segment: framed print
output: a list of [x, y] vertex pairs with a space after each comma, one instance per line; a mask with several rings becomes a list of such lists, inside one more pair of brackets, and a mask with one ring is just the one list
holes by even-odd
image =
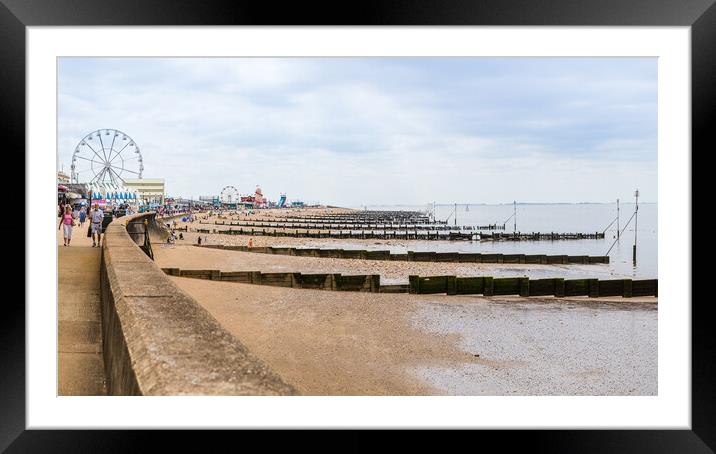
[[2, 447], [10, 452], [97, 446], [124, 450], [123, 431], [65, 432], [56, 429], [225, 429], [229, 428], [312, 429], [484, 429], [480, 436], [501, 440], [500, 429], [515, 429], [534, 450], [713, 452], [714, 337], [708, 326], [708, 305], [691, 299], [691, 150], [711, 146], [716, 8], [712, 2], [641, 2], [600, 4], [561, 2], [363, 4], [350, 14], [307, 6], [275, 10], [249, 2], [200, 7], [158, 1], [136, 8], [117, 2], [4, 2], [0, 10], [6, 125], [13, 149], [24, 148], [27, 182], [20, 204], [26, 230], [26, 301], [3, 316]]

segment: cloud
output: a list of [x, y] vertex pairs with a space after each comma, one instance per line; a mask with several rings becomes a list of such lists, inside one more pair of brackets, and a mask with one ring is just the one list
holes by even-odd
[[512, 200], [549, 201], [607, 201], [632, 190], [636, 182], [656, 200], [657, 120], [656, 59], [478, 58], [329, 58], [198, 58], [174, 59], [70, 58], [59, 61], [59, 162], [68, 168], [75, 145], [91, 130], [115, 127], [130, 135], [142, 149], [146, 177], [165, 177], [170, 195], [217, 195], [223, 186], [231, 184], [248, 194], [260, 183], [270, 198], [277, 199], [280, 192], [287, 192], [290, 197], [341, 205], [388, 203], [423, 204], [432, 201], [504, 202]]

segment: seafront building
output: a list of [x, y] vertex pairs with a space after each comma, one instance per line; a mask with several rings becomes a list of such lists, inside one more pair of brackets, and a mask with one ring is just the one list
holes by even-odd
[[117, 184], [104, 182], [97, 182], [93, 183], [80, 183], [58, 184], [58, 203], [66, 203], [83, 205], [96, 204], [102, 207], [109, 205], [114, 205], [126, 203], [132, 205], [136, 205], [140, 204], [139, 196], [136, 191]]
[[146, 204], [153, 204], [164, 205], [166, 195], [165, 188], [165, 180], [162, 178], [142, 178], [140, 179], [124, 179], [124, 185], [129, 189], [137, 192], [141, 200]]
[[58, 171], [57, 172], [57, 183], [59, 184], [66, 185], [70, 183], [70, 178], [67, 174], [60, 170]]

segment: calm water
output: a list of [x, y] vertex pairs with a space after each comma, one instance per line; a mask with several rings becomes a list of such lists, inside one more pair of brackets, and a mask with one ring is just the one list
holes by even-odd
[[[615, 204], [535, 204], [523, 205], [517, 204], [517, 231], [526, 232], [594, 233], [604, 231], [617, 215]], [[516, 242], [468, 241], [435, 241], [411, 242], [408, 247], [400, 246], [391, 248], [391, 252], [420, 251], [445, 251], [499, 253], [590, 255], [605, 255], [616, 239], [616, 221], [606, 232], [605, 239], [594, 240], [524, 241]], [[658, 253], [657, 204], [640, 204], [638, 213], [637, 250], [637, 264], [633, 265], [632, 254], [635, 233], [633, 220], [623, 232], [620, 241], [611, 249], [609, 268], [614, 274], [639, 278], [657, 278]], [[514, 205], [461, 204], [457, 206], [457, 225], [473, 225], [502, 224], [513, 215]], [[449, 224], [454, 224], [454, 205], [438, 205], [434, 206], [436, 219], [441, 220], [449, 219]], [[429, 212], [433, 205], [407, 206], [368, 206], [367, 210], [411, 210]], [[634, 211], [634, 204], [620, 203], [620, 228], [623, 229]], [[514, 218], [507, 220], [505, 232], [514, 232]]]

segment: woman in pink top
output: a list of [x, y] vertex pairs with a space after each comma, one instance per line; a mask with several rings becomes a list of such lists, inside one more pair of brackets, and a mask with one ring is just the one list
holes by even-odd
[[65, 207], [65, 211], [61, 218], [58, 228], [64, 228], [63, 232], [64, 240], [64, 246], [68, 246], [70, 243], [71, 237], [74, 218], [70, 204]]

